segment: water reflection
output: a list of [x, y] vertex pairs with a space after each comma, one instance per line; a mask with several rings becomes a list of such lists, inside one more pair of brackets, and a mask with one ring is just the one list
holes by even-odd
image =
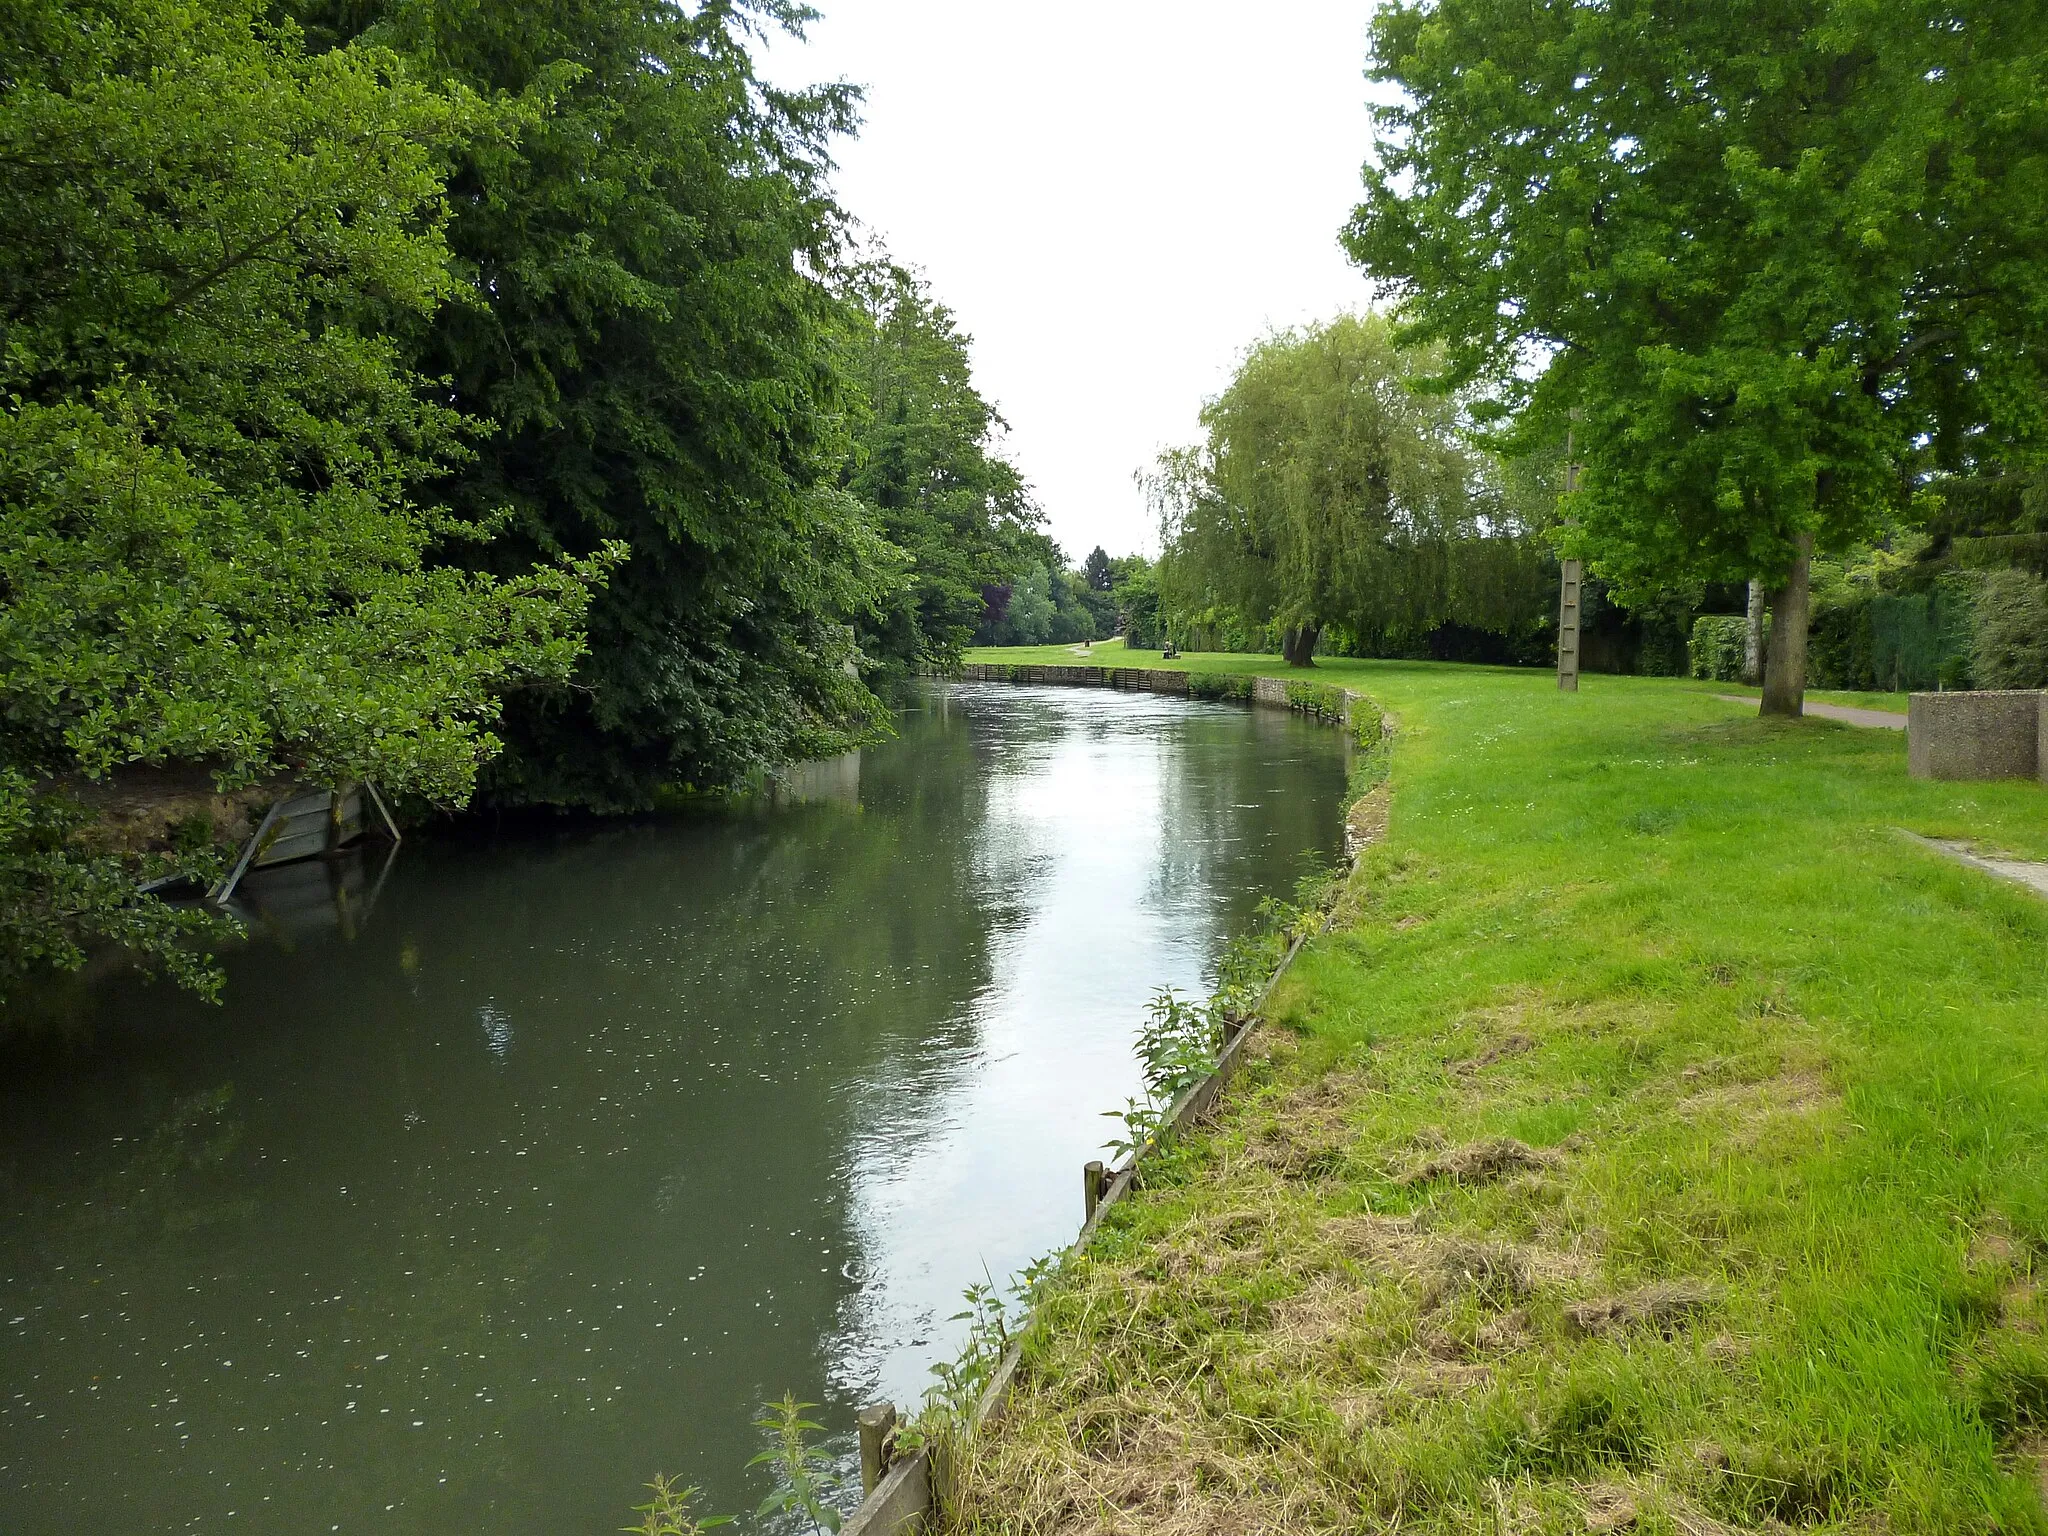
[[835, 1427], [876, 1393], [915, 1398], [965, 1285], [1062, 1243], [1078, 1223], [1077, 1171], [1136, 1082], [1130, 1035], [1154, 987], [1193, 984], [1262, 893], [1288, 883], [1300, 851], [1337, 846], [1338, 736], [1282, 715], [1144, 696], [966, 686], [935, 691], [893, 745], [832, 769], [796, 804], [769, 814], [407, 844], [396, 866], [356, 889], [348, 923], [285, 923], [233, 958], [229, 1005], [211, 1011], [156, 988], [106, 986], [94, 996], [89, 1031], [4, 1046], [0, 1140], [0, 1526], [24, 1536], [103, 1522], [152, 1529], [609, 1531], [655, 1469], [706, 1484], [716, 1508], [751, 1506], [752, 1405], [789, 1389], [826, 1400]]
[[242, 877], [226, 907], [254, 938], [288, 945], [310, 936], [338, 932], [343, 938], [354, 939], [358, 926], [367, 921], [400, 855], [399, 846], [382, 840], [355, 843], [338, 853], [250, 871]]

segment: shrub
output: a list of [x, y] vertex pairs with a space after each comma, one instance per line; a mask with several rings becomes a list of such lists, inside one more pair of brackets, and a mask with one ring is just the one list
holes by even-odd
[[1286, 684], [1286, 699], [1290, 708], [1336, 723], [1342, 723], [1345, 718], [1345, 692], [1341, 688], [1313, 682], [1289, 680]]
[[1895, 691], [1970, 687], [1976, 588], [1980, 577], [1952, 572], [1928, 591], [1895, 593], [1863, 589], [1816, 595], [1809, 640], [1808, 677], [1811, 686]]
[[1688, 649], [1691, 675], [1699, 679], [1731, 682], [1741, 680], [1747, 640], [1747, 619], [1739, 615], [1704, 615], [1694, 622]]
[[1383, 733], [1383, 714], [1376, 702], [1362, 695], [1354, 695], [1351, 701], [1349, 723], [1357, 745], [1370, 749], [1381, 745]]
[[1636, 662], [1638, 673], [1647, 676], [1685, 676], [1688, 668], [1688, 646], [1682, 613], [1675, 614], [1661, 607], [1634, 613], [1638, 635]]
[[1188, 677], [1188, 694], [1192, 698], [1248, 700], [1253, 696], [1253, 679], [1248, 676], [1213, 673], [1190, 673]]
[[1971, 646], [1974, 680], [1979, 687], [1990, 689], [2032, 689], [2048, 687], [2048, 583], [2028, 571], [2006, 568], [1985, 574], [1978, 591]]

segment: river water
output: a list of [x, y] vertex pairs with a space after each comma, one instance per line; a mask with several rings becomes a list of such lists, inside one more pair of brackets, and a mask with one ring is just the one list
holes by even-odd
[[931, 1363], [958, 1347], [960, 1291], [1069, 1241], [1081, 1218], [1080, 1167], [1115, 1129], [1102, 1115], [1137, 1090], [1132, 1035], [1156, 987], [1198, 988], [1226, 938], [1340, 838], [1343, 735], [1276, 711], [1098, 691], [959, 685], [929, 689], [890, 745], [798, 775], [781, 805], [740, 813], [410, 841], [394, 853], [265, 872], [248, 890], [254, 937], [231, 955], [223, 1007], [115, 977], [79, 987], [68, 1024], [0, 1037], [0, 1528], [24, 1536], [95, 1530], [560, 1535], [617, 1531], [657, 1470], [704, 1486], [704, 1512], [749, 1510], [766, 1490], [755, 1407], [788, 1391], [812, 1402], [841, 1450], [860, 1402], [919, 1398]]

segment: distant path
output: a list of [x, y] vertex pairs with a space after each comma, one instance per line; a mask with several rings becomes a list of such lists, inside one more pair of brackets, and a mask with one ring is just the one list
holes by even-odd
[[[1893, 712], [1836, 705], [1808, 700], [1802, 707], [1805, 713], [1860, 727], [1897, 730], [1906, 730], [1907, 716]], [[1756, 706], [1758, 699], [1743, 696], [1713, 695], [1724, 702]]]
[[2048, 862], [2021, 860], [2005, 854], [1980, 852], [1974, 845], [1959, 840], [1930, 838], [1906, 831], [1905, 836], [1920, 844], [1968, 866], [2029, 888], [2039, 895], [2048, 897]]

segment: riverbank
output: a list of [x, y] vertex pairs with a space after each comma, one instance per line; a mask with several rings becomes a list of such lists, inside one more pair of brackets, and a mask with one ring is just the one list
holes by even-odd
[[[1168, 661], [1157, 651], [1127, 651], [1120, 638], [1087, 645], [1050, 645], [1034, 647], [974, 648], [964, 653], [968, 664], [1080, 665], [1188, 669], [1221, 674], [1286, 676], [1331, 681], [1363, 676], [1384, 663], [1354, 658], [1321, 656], [1310, 670], [1287, 669], [1278, 656], [1237, 653], [1187, 653]], [[1908, 693], [1808, 689], [1807, 699], [1839, 706], [1903, 714], [1908, 710]], [[1744, 684], [1687, 678], [1656, 678], [1643, 681], [1688, 691], [1760, 699], [1760, 689]], [[1493, 669], [1523, 675], [1523, 669]]]
[[[1311, 676], [1368, 692], [1398, 717], [1390, 828], [1361, 864], [1332, 931], [1308, 947], [1274, 998], [1273, 1023], [1217, 1123], [1161, 1163], [1046, 1300], [1005, 1419], [961, 1467], [959, 1525], [987, 1531], [1456, 1530], [2039, 1530], [2048, 1369], [2034, 1269], [2048, 1235], [2048, 904], [1929, 854], [1898, 829], [2048, 854], [2048, 803], [2037, 786], [1911, 782], [1899, 736], [1819, 722], [1766, 722], [1679, 681], [1594, 677], [1562, 697], [1545, 674], [1419, 664], [1328, 662]], [[1282, 673], [1276, 658], [1188, 656], [1188, 670]]]

